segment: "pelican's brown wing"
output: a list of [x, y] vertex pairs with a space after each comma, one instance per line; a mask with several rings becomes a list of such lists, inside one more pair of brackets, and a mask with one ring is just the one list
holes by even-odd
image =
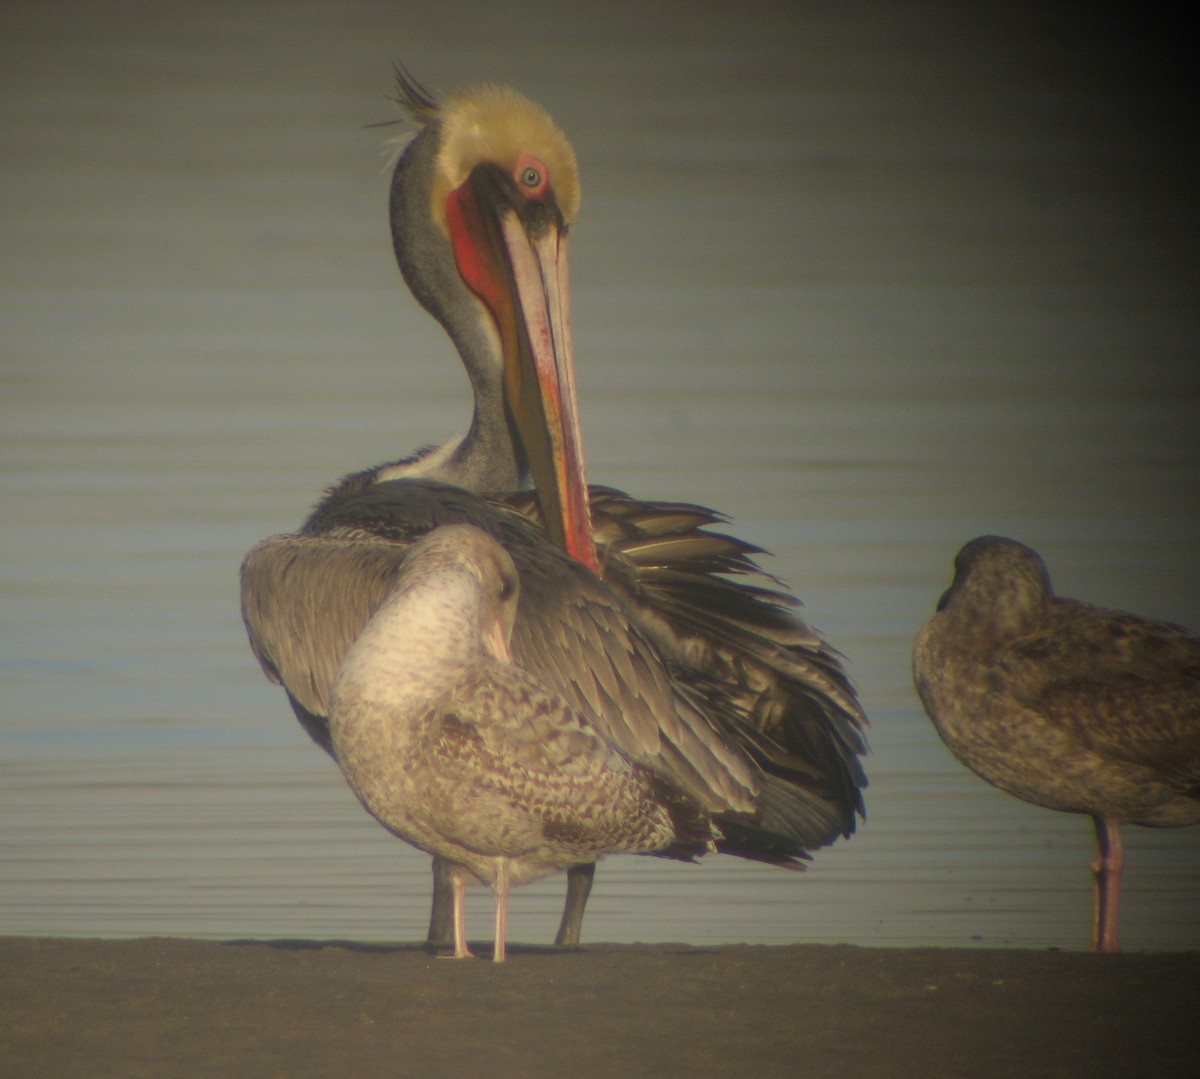
[[703, 713], [677, 694], [655, 651], [616, 598], [589, 571], [553, 547], [536, 525], [511, 509], [440, 483], [408, 481], [357, 484], [353, 477], [319, 507], [299, 535], [266, 540], [248, 554], [242, 573], [243, 611], [253, 647], [268, 675], [283, 683], [313, 739], [328, 750], [327, 711], [332, 678], [347, 648], [390, 590], [409, 543], [418, 536], [448, 523], [470, 523], [486, 531], [509, 551], [521, 580], [521, 597], [513, 640], [514, 657], [534, 676], [586, 716], [596, 729], [634, 760], [666, 774], [711, 809], [753, 813], [758, 789], [757, 771], [739, 747], [726, 745]]
[[[754, 561], [761, 549], [712, 528], [726, 521], [714, 510], [688, 503], [640, 501], [607, 487], [590, 487], [593, 522], [605, 581], [669, 664], [675, 681], [705, 702], [705, 711], [722, 721], [726, 737], [751, 755], [770, 778], [770, 798], [788, 821], [789, 834], [803, 836], [806, 846], [819, 846], [853, 830], [863, 810], [865, 717], [838, 653], [797, 615], [800, 603]], [[506, 502], [537, 520], [537, 499], [528, 492], [505, 496]]]
[[347, 649], [390, 592], [407, 550], [406, 545], [374, 543], [316, 535], [279, 535], [263, 540], [249, 551], [241, 568], [241, 601], [243, 618], [253, 651], [270, 679], [284, 686], [298, 718], [316, 743], [332, 755], [327, 719], [332, 680]]
[[742, 751], [725, 740], [710, 718], [678, 690], [654, 649], [612, 591], [585, 568], [542, 541], [534, 546], [509, 546], [523, 587], [513, 639], [514, 658], [589, 718], [599, 731], [636, 762], [665, 771], [714, 811], [729, 809], [752, 812], [758, 790], [757, 774]]

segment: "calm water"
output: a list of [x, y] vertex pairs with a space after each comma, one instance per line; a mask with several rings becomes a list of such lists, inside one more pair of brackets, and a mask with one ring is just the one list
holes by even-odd
[[[237, 565], [257, 538], [293, 528], [332, 478], [464, 429], [469, 393], [449, 344], [404, 293], [389, 252], [378, 120], [388, 120], [391, 57], [442, 88], [490, 77], [515, 84], [548, 107], [576, 142], [586, 195], [572, 250], [577, 349], [591, 477], [645, 496], [693, 499], [727, 510], [806, 600], [809, 618], [847, 654], [873, 723], [867, 823], [853, 840], [821, 853], [803, 876], [714, 859], [697, 868], [618, 858], [602, 866], [585, 929], [587, 939], [1087, 947], [1091, 825], [1016, 802], [973, 778], [942, 748], [910, 688], [909, 643], [946, 584], [956, 548], [979, 532], [1012, 534], [1043, 551], [1062, 593], [1200, 626], [1200, 389], [1195, 142], [1170, 109], [1180, 84], [1153, 34], [1017, 4], [980, 18], [971, 5], [930, 5], [918, 17], [858, 4], [859, 21], [777, 5], [614, 5], [594, 23], [550, 5], [314, 4], [6, 4], [0, 36], [0, 262], [3, 548], [0, 552], [0, 933], [420, 939], [427, 914], [428, 862], [370, 822], [249, 655], [237, 610]], [[1131, 830], [1123, 931], [1130, 949], [1200, 948], [1200, 830]], [[514, 900], [512, 936], [546, 943], [556, 927], [563, 884], [549, 880]], [[490, 901], [478, 893], [471, 923], [484, 936]]]

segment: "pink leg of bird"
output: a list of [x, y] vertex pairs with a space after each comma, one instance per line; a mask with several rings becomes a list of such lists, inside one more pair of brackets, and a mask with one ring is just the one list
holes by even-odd
[[453, 927], [455, 947], [454, 952], [454, 959], [473, 958], [467, 942], [465, 927], [465, 906], [466, 880], [464, 875], [459, 871], [454, 871], [452, 876], [453, 888]]
[[507, 861], [502, 858], [498, 860], [497, 874], [493, 886], [496, 907], [493, 961], [502, 963], [506, 958], [506, 940], [507, 906], [510, 887], [509, 869]]
[[1119, 952], [1117, 927], [1119, 896], [1124, 865], [1124, 849], [1117, 824], [1094, 817], [1098, 850], [1098, 856], [1092, 867], [1095, 880], [1095, 915], [1093, 937], [1093, 950], [1100, 952]]

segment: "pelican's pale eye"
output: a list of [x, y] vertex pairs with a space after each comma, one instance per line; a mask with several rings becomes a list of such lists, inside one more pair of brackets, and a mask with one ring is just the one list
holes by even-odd
[[550, 189], [550, 179], [549, 170], [542, 160], [527, 153], [523, 153], [518, 156], [511, 173], [527, 198], [540, 201], [546, 198]]

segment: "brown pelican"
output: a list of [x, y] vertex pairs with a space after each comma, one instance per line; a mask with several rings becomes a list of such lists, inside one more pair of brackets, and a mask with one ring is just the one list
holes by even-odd
[[954, 582], [938, 604], [938, 613], [919, 631], [914, 648], [914, 680], [923, 704], [944, 741], [961, 762], [993, 785], [1034, 805], [1093, 816], [1099, 853], [1093, 868], [1096, 886], [1093, 946], [1096, 951], [1118, 951], [1117, 910], [1124, 855], [1118, 825], [1126, 822], [1155, 827], [1177, 827], [1200, 822], [1200, 637], [1182, 627], [1055, 596], [1045, 564], [1035, 551], [1010, 539], [985, 535], [966, 544], [956, 557]]
[[472, 880], [492, 886], [496, 904], [494, 961], [504, 961], [508, 889], [614, 852], [661, 853], [688, 859], [713, 846], [712, 823], [701, 808], [653, 772], [631, 762], [592, 728], [582, 715], [513, 662], [509, 649], [520, 584], [513, 560], [493, 538], [469, 525], [450, 525], [430, 532], [411, 547], [390, 593], [345, 654], [333, 682], [329, 725], [333, 748], [346, 779], [366, 809], [394, 834], [444, 861], [453, 876], [454, 957], [469, 957], [464, 922], [464, 888]]
[[[759, 549], [708, 528], [725, 520], [713, 511], [687, 504], [638, 501], [606, 488], [586, 488], [575, 394], [567, 280], [567, 236], [580, 202], [577, 165], [570, 144], [544, 110], [506, 87], [484, 86], [438, 102], [401, 74], [401, 104], [420, 128], [395, 166], [390, 201], [394, 247], [403, 276], [417, 300], [442, 324], [458, 349], [474, 390], [475, 412], [467, 435], [410, 458], [349, 476], [329, 491], [296, 535], [270, 538], [251, 551], [242, 567], [243, 612], [253, 648], [269, 677], [283, 684], [299, 720], [317, 743], [333, 754], [328, 725], [330, 687], [343, 655], [391, 590], [408, 544], [436, 526], [470, 522], [501, 542], [515, 562], [523, 586], [512, 647], [519, 663], [638, 764], [654, 769], [719, 818], [724, 851], [785, 865], [853, 830], [862, 806], [863, 714], [837, 654], [797, 616], [795, 601], [752, 561]], [[583, 864], [568, 874], [568, 896], [558, 943], [576, 944], [593, 868]], [[449, 935], [449, 878], [436, 859], [431, 942]], [[584, 566], [603, 574], [603, 586], [585, 577]]]

